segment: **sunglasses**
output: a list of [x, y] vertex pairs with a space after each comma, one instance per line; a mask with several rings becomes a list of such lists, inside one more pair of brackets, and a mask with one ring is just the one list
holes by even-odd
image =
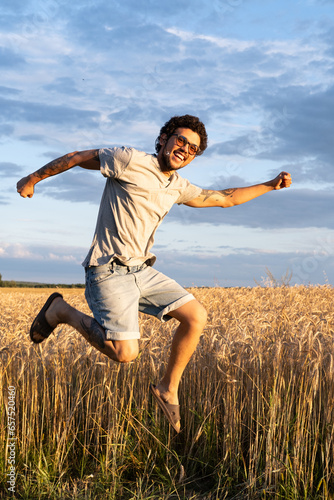
[[175, 133], [176, 134], [172, 134], [171, 137], [175, 136], [176, 138], [176, 144], [181, 147], [183, 147], [187, 145], [188, 143], [189, 147], [189, 154], [192, 155], [199, 155], [201, 152], [199, 146], [190, 143], [187, 139], [187, 138], [181, 135], [179, 135]]

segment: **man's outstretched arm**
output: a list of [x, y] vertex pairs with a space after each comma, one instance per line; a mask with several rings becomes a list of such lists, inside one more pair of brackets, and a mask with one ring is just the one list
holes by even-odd
[[73, 152], [56, 159], [45, 165], [35, 172], [21, 179], [17, 184], [17, 191], [22, 197], [27, 198], [25, 197], [31, 198], [34, 193], [34, 185], [44, 179], [56, 175], [72, 168], [75, 166], [79, 166], [83, 168], [90, 169], [99, 170], [100, 166], [99, 157], [99, 152], [98, 148], [93, 150], [89, 150], [77, 152]]
[[185, 205], [197, 208], [214, 207], [222, 207], [224, 208], [242, 204], [266, 193], [273, 190], [278, 190], [290, 187], [291, 183], [291, 175], [286, 172], [281, 172], [276, 178], [270, 181], [252, 186], [240, 188], [233, 188], [222, 190], [209, 190], [203, 189], [200, 195], [186, 203]]

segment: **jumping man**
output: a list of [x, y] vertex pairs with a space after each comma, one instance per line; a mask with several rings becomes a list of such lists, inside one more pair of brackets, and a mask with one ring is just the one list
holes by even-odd
[[155, 231], [175, 203], [197, 208], [216, 207], [226, 208], [244, 203], [270, 191], [290, 187], [292, 178], [288, 172], [282, 172], [273, 180], [248, 187], [219, 190], [208, 190], [199, 188], [180, 176], [179, 171], [203, 153], [207, 146], [207, 136], [204, 124], [196, 117], [189, 115], [172, 117], [161, 129], [156, 142], [156, 154], [148, 154], [128, 147], [95, 149], [71, 153], [54, 160], [18, 182], [17, 190], [24, 199], [33, 197], [35, 184], [46, 178], [66, 171], [76, 166], [86, 169], [98, 170], [107, 178], [100, 205], [95, 232], [89, 252], [83, 263], [86, 276], [85, 296], [94, 318], [82, 313], [68, 304], [59, 293], [52, 294], [36, 317], [31, 326], [30, 335], [33, 342], [40, 343], [61, 323], [68, 324], [78, 331], [89, 343], [114, 361], [124, 363], [134, 360], [139, 352], [139, 332], [138, 311], [155, 316], [163, 322], [175, 317], [179, 323], [174, 335], [166, 372], [156, 386], [151, 385], [150, 389], [155, 399], [176, 432], [180, 432], [180, 419], [178, 389], [182, 374], [196, 347], [206, 322], [206, 311], [195, 297], [174, 281], [152, 268], [156, 258], [150, 251], [153, 244]]

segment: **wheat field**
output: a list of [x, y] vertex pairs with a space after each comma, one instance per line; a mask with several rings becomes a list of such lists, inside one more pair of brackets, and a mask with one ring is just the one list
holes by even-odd
[[[174, 320], [162, 325], [155, 318], [140, 316], [142, 337], [140, 357], [128, 364], [116, 364], [91, 347], [80, 335], [68, 326], [60, 325], [50, 337], [40, 345], [32, 345], [28, 335], [31, 322], [52, 290], [35, 289], [0, 289], [1, 318], [0, 323], [0, 435], [0, 485], [2, 498], [47, 499], [270, 499], [334, 499], [334, 296], [333, 287], [320, 286], [190, 289], [208, 311], [208, 322], [197, 350], [186, 369], [180, 388], [182, 432], [175, 436], [149, 395], [148, 388], [150, 382], [156, 383], [164, 370], [175, 325]], [[82, 290], [60, 290], [71, 305], [89, 313]], [[9, 418], [15, 410], [15, 421]], [[11, 478], [14, 490], [9, 490]], [[11, 445], [15, 434], [15, 447]]]

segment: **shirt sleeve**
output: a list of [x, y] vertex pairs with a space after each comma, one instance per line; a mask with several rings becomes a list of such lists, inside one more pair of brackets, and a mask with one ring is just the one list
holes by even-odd
[[179, 197], [176, 201], [177, 204], [183, 204], [188, 202], [197, 197], [201, 194], [202, 190], [203, 189], [191, 183], [187, 180], [183, 178], [183, 184]]
[[124, 170], [126, 169], [131, 159], [133, 152], [133, 148], [120, 147], [115, 147], [113, 148], [103, 148], [99, 150], [100, 168], [101, 173], [106, 177], [119, 178]]

